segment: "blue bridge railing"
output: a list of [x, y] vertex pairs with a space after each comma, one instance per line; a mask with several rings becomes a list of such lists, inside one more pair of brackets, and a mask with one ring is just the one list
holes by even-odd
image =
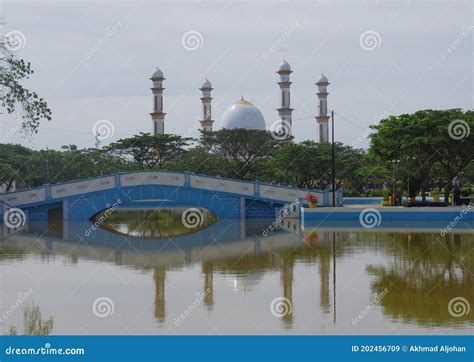
[[[146, 185], [185, 187], [210, 191], [217, 193], [225, 193], [243, 196], [248, 198], [261, 199], [278, 202], [289, 203], [303, 199], [307, 193], [313, 193], [318, 199], [318, 206], [328, 206], [331, 199], [329, 191], [301, 189], [288, 186], [277, 185], [258, 182], [244, 181], [197, 174], [186, 172], [164, 171], [136, 171], [134, 172], [120, 173], [80, 180], [72, 181], [12, 192], [0, 194], [0, 200], [19, 207], [41, 204], [53, 200], [57, 200], [89, 193], [99, 192], [116, 188], [118, 189]], [[342, 205], [342, 192], [336, 192], [337, 205]]]

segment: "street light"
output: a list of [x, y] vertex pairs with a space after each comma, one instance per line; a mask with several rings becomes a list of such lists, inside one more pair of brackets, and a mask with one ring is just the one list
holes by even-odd
[[399, 160], [393, 160], [391, 161], [392, 165], [392, 199], [393, 205], [395, 202], [395, 164], [399, 163], [401, 161]]
[[331, 111], [332, 135], [332, 206], [335, 207], [336, 205], [336, 200], [335, 193], [336, 189], [335, 172], [335, 153], [334, 132], [334, 111]]

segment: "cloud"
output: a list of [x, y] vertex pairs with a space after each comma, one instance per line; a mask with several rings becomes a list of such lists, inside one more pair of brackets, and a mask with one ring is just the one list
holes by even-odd
[[[279, 91], [275, 72], [283, 57], [292, 65], [292, 102], [294, 122], [295, 140], [317, 137], [315, 117], [317, 110], [315, 79], [323, 71], [330, 79], [328, 107], [344, 115], [351, 123], [338, 117], [336, 138], [351, 145], [380, 113], [398, 114], [428, 108], [471, 107], [471, 51], [472, 31], [441, 64], [439, 55], [470, 25], [470, 9], [467, 3], [423, 3], [401, 2], [394, 3], [274, 2], [233, 2], [228, 4], [215, 2], [119, 2], [114, 4], [99, 2], [55, 3], [31, 2], [8, 2], [3, 5], [7, 30], [18, 30], [25, 34], [27, 42], [18, 54], [31, 61], [35, 72], [28, 84], [51, 103], [54, 120], [40, 127], [40, 136], [32, 141], [35, 146], [58, 148], [63, 144], [77, 143], [81, 146], [91, 146], [94, 140], [74, 133], [65, 133], [60, 137], [50, 131], [41, 131], [49, 127], [87, 132], [95, 121], [102, 119], [113, 120], [117, 134], [139, 131], [151, 131], [150, 111], [151, 103], [149, 76], [157, 65], [164, 71], [166, 77], [164, 99], [167, 131], [176, 132], [189, 129], [201, 116], [200, 93], [197, 89], [204, 78], [210, 78], [214, 87], [213, 118], [219, 121], [224, 110], [243, 93], [261, 109], [269, 126], [278, 116]], [[368, 52], [360, 48], [359, 38], [367, 30], [377, 31], [381, 38], [380, 48]], [[182, 35], [190, 30], [198, 31], [203, 37], [203, 46], [191, 52], [182, 47]], [[261, 56], [296, 22], [297, 27], [264, 62]], [[94, 48], [93, 55], [86, 60], [83, 55]]]

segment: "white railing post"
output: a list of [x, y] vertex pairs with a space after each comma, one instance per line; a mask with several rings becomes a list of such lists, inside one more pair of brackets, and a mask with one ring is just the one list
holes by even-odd
[[184, 173], [184, 187], [191, 187], [190, 174], [190, 172], [186, 171]]
[[254, 184], [254, 197], [259, 197], [260, 195], [260, 183], [257, 181], [255, 181]]

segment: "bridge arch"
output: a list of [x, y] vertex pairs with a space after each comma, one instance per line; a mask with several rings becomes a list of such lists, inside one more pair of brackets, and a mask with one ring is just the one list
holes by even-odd
[[[210, 210], [221, 218], [273, 218], [278, 210], [285, 204], [302, 203], [303, 198], [309, 191], [317, 196], [319, 206], [328, 206], [329, 198], [328, 192], [298, 189], [284, 186], [220, 178], [193, 174], [168, 171], [143, 171], [139, 172], [121, 173], [112, 175], [45, 186], [38, 188], [4, 194], [0, 194], [0, 200], [27, 211], [30, 217], [44, 218], [48, 211], [54, 207], [62, 207], [64, 220], [85, 220], [105, 209], [117, 204], [122, 208], [145, 207], [201, 207]], [[299, 206], [294, 209], [299, 212]], [[342, 203], [342, 196], [338, 202]]]

